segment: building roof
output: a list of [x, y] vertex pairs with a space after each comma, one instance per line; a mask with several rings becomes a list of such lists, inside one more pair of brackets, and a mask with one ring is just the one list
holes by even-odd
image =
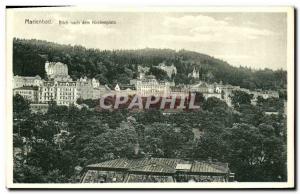
[[41, 80], [41, 77], [39, 75], [33, 76], [20, 76], [16, 75], [15, 74], [14, 79], [28, 79], [26, 80], [33, 79], [31, 80], [37, 79]]
[[46, 64], [47, 62], [50, 68], [51, 68], [57, 65], [60, 66], [68, 67], [67, 66], [67, 65], [61, 62], [48, 62], [47, 60]]
[[203, 162], [196, 162], [192, 164], [190, 171], [191, 172], [200, 173], [198, 172], [207, 173], [227, 173], [229, 171], [228, 164], [221, 163]]
[[133, 172], [146, 173], [164, 173], [171, 174], [176, 172], [177, 171], [173, 168], [165, 164], [161, 163], [157, 163], [153, 162], [153, 163], [143, 165], [131, 168], [130, 170], [129, 168], [129, 172]]
[[15, 90], [38, 90], [38, 87], [36, 86], [23, 86], [21, 87], [12, 89]]
[[208, 85], [206, 83], [202, 82], [203, 83], [194, 84], [196, 85], [191, 85], [192, 88], [204, 87], [208, 87]]
[[120, 85], [121, 90], [126, 90], [130, 89], [131, 90], [135, 90], [136, 89], [135, 85]]
[[118, 168], [125, 169], [129, 167], [130, 166], [130, 162], [129, 160], [125, 158], [120, 158], [122, 159], [118, 159], [106, 161], [101, 163], [93, 164], [86, 166], [89, 168]]
[[220, 174], [224, 174], [229, 173], [228, 163], [204, 162], [188, 161], [180, 159], [162, 158], [149, 158], [133, 159], [121, 158], [119, 159], [111, 160], [95, 164], [88, 165], [86, 168], [91, 169], [109, 169], [116, 170], [116, 169], [129, 171], [129, 172], [152, 173], [164, 173], [169, 174], [174, 173], [179, 170], [184, 170], [191, 173], [205, 173]]
[[176, 167], [177, 170], [190, 170], [192, 165], [193, 164], [177, 164]]

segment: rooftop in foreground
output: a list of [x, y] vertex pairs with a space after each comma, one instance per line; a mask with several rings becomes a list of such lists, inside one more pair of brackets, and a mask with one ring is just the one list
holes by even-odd
[[220, 182], [224, 182], [228, 181], [231, 174], [227, 163], [197, 161], [190, 161], [181, 159], [161, 158], [144, 158], [136, 159], [118, 158], [120, 159], [111, 160], [86, 166], [84, 175], [82, 178], [82, 182], [87, 183], [117, 182], [186, 182], [191, 180], [195, 182], [209, 182], [213, 181]]

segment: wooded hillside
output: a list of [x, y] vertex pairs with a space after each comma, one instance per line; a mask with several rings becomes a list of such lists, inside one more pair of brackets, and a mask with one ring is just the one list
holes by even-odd
[[286, 79], [287, 75], [286, 71], [280, 70], [275, 71], [268, 69], [258, 70], [242, 67], [234, 67], [226, 62], [207, 55], [191, 51], [183, 50], [177, 51], [169, 49], [153, 49], [149, 48], [133, 50], [108, 50], [90, 49], [80, 46], [63, 45], [55, 43], [39, 40], [14, 39], [13, 50], [13, 71], [14, 75], [29, 76], [39, 75], [43, 78], [45, 74], [44, 65], [46, 60], [53, 61], [59, 61], [67, 64], [69, 68], [69, 73], [72, 78], [76, 79], [82, 76], [86, 76], [90, 78], [94, 77], [99, 80], [102, 84], [129, 83], [129, 80], [137, 76], [137, 65], [148, 66], [155, 66], [164, 61], [168, 65], [174, 64], [178, 71], [177, 75], [173, 77], [176, 83], [192, 83], [196, 81], [191, 78], [188, 78], [188, 74], [195, 68], [200, 71], [200, 79], [210, 82], [221, 82], [236, 85], [246, 88], [253, 89], [281, 89], [286, 87]]

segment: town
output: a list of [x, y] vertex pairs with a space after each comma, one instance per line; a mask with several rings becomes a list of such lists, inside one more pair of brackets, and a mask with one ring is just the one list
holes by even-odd
[[[225, 102], [228, 106], [232, 106], [231, 98], [232, 92], [237, 90], [245, 92], [253, 96], [251, 103], [255, 105], [259, 96], [264, 99], [273, 98], [279, 98], [278, 92], [270, 90], [264, 91], [260, 90], [254, 91], [236, 86], [221, 83], [212, 83], [212, 84], [199, 80], [199, 72], [194, 67], [193, 71], [187, 76], [197, 79], [199, 83], [187, 85], [175, 85], [174, 81], [159, 81], [152, 75], [146, 75], [150, 69], [147, 67], [138, 66], [138, 78], [130, 80], [130, 84], [125, 85], [117, 84], [112, 88], [107, 85], [101, 85], [99, 81], [94, 78], [90, 79], [86, 77], [81, 78], [77, 80], [72, 80], [68, 73], [68, 66], [60, 62], [47, 62], [45, 64], [45, 69], [47, 76], [46, 80], [37, 75], [33, 77], [15, 75], [13, 79], [13, 91], [14, 95], [18, 94], [31, 102], [30, 106], [33, 112], [46, 111], [50, 102], [54, 102], [58, 105], [68, 106], [73, 105], [80, 107], [82, 106], [76, 103], [78, 99], [100, 99], [104, 96], [130, 96], [137, 95], [143, 97], [178, 97], [184, 99], [195, 93], [201, 93], [205, 99], [212, 97], [217, 98]], [[163, 63], [161, 63], [156, 67], [166, 72], [170, 79], [178, 71], [174, 65], [168, 66]]]

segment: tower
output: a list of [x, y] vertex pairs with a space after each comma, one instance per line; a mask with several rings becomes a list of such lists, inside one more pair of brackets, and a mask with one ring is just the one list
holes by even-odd
[[46, 61], [45, 65], [45, 69], [47, 76], [49, 73], [49, 61]]
[[199, 71], [196, 71], [195, 67], [194, 67], [192, 75], [193, 78], [198, 79], [199, 79]]

